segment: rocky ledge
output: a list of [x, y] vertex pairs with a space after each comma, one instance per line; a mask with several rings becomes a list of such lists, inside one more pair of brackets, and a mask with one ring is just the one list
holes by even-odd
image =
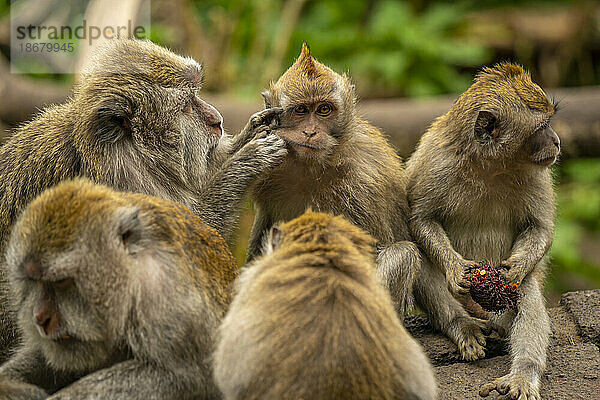
[[[576, 399], [589, 400], [600, 399], [600, 290], [565, 293], [562, 297], [559, 307], [549, 309], [553, 327], [553, 332], [549, 350], [547, 368], [542, 379], [541, 395], [544, 400], [572, 400]], [[428, 320], [422, 316], [408, 316], [405, 322], [408, 329], [424, 346], [435, 367], [440, 390], [440, 400], [483, 400], [478, 394], [480, 386], [507, 373], [510, 367], [510, 360], [507, 343], [495, 334], [487, 339], [486, 358], [475, 362], [465, 362], [460, 360], [456, 346], [440, 334], [434, 332]], [[486, 399], [505, 398], [494, 393]]]

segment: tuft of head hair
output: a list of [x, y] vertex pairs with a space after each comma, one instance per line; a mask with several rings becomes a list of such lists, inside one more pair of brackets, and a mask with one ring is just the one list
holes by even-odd
[[329, 86], [333, 85], [338, 74], [312, 57], [308, 44], [303, 42], [301, 53], [292, 66], [281, 76], [277, 82], [277, 86], [290, 87], [295, 87], [299, 82], [308, 81], [322, 87], [325, 92]]
[[478, 73], [476, 77], [476, 81], [491, 80], [495, 78], [506, 78], [517, 77], [523, 75], [528, 75], [524, 68], [520, 65], [508, 62], [501, 62], [491, 67], [485, 67]]
[[477, 75], [475, 79], [476, 84], [500, 86], [507, 82], [512, 89], [526, 105], [529, 109], [545, 112], [554, 113], [556, 106], [539, 86], [533, 82], [529, 73], [520, 65], [508, 62], [501, 62], [491, 67], [485, 67]]
[[341, 103], [347, 106], [355, 103], [355, 98], [354, 87], [349, 78], [346, 74], [340, 75], [327, 66], [321, 63], [314, 58], [307, 43], [303, 42], [301, 53], [295, 61], [281, 77], [276, 82], [271, 84], [268, 92], [265, 92], [270, 96], [274, 96], [271, 100], [272, 104], [267, 104], [267, 106], [286, 106], [286, 102], [281, 100], [286, 99], [291, 103], [298, 101], [302, 101], [311, 100], [315, 101], [326, 100], [334, 94], [339, 94]]

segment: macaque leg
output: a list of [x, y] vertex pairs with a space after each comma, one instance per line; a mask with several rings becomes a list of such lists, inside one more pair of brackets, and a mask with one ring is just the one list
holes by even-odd
[[255, 217], [250, 236], [246, 259], [246, 264], [262, 254], [266, 236], [273, 224], [272, 218], [268, 215], [259, 209], [257, 209]]
[[470, 317], [457, 300], [449, 293], [444, 274], [440, 271], [432, 267], [428, 260], [424, 259], [421, 265], [421, 272], [417, 274], [414, 291], [415, 299], [419, 307], [427, 313], [434, 327], [443, 333], [457, 345], [462, 358], [469, 361], [476, 360], [485, 356], [484, 348], [486, 341], [482, 331], [482, 324]]
[[512, 362], [510, 372], [506, 375], [482, 387], [479, 394], [484, 397], [494, 390], [501, 394], [508, 394], [511, 399], [526, 400], [541, 400], [539, 390], [540, 378], [545, 368], [549, 339], [551, 331], [550, 320], [546, 309], [542, 292], [537, 278], [534, 274], [530, 274], [523, 281], [520, 288], [522, 296], [517, 313], [510, 330], [510, 342]]
[[377, 258], [377, 276], [382, 286], [388, 290], [391, 296], [400, 319], [403, 321], [404, 316], [411, 304], [412, 290], [416, 276], [420, 268], [421, 258], [418, 248], [413, 242], [407, 241], [400, 241], [384, 247], [379, 252]]

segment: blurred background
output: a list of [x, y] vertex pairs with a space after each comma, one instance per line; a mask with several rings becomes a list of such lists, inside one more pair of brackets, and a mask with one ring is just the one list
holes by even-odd
[[[383, 129], [402, 157], [409, 157], [419, 137], [435, 117], [444, 113], [459, 93], [466, 89], [481, 66], [504, 60], [518, 61], [531, 72], [534, 79], [561, 101], [561, 110], [553, 125], [563, 142], [563, 157], [554, 169], [557, 189], [558, 217], [547, 290], [550, 303], [555, 304], [561, 292], [600, 287], [600, 3], [591, 1], [479, 1], [305, 0], [152, 0], [150, 39], [205, 63], [205, 97], [223, 113], [227, 130], [233, 134], [243, 126], [251, 114], [262, 108], [259, 91], [284, 71], [298, 54], [303, 40], [308, 42], [315, 57], [340, 72], [347, 70], [355, 82], [361, 99], [360, 106], [367, 119]], [[8, 137], [14, 127], [31, 118], [43, 105], [65, 101], [76, 75], [52, 73], [51, 67], [43, 75], [10, 74], [10, 1], [3, 1], [0, 6], [0, 143]], [[85, 18], [123, 18], [123, 10], [102, 6], [102, 0], [90, 1], [87, 9], [61, 11], [60, 0], [44, 14], [34, 0], [26, 2], [22, 12], [38, 12], [38, 18], [56, 24], [68, 24], [74, 13], [85, 13]], [[249, 201], [241, 221], [235, 253], [241, 265], [253, 216]], [[131, 14], [124, 16], [134, 19], [138, 0], [122, 0]], [[74, 53], [74, 62], [89, 63], [84, 51]]]

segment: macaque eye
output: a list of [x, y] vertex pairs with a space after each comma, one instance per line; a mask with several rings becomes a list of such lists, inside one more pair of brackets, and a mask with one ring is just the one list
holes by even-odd
[[303, 105], [298, 105], [293, 108], [295, 114], [302, 115], [309, 113], [307, 112], [309, 111], [307, 106]]
[[54, 288], [60, 290], [65, 290], [73, 286], [74, 282], [74, 278], [66, 278], [56, 281], [54, 281], [53, 284]]
[[332, 107], [328, 104], [321, 104], [317, 109], [316, 113], [322, 116], [326, 116], [330, 114], [332, 110]]
[[549, 126], [549, 120], [547, 120], [543, 122], [535, 131], [541, 131], [547, 129]]

